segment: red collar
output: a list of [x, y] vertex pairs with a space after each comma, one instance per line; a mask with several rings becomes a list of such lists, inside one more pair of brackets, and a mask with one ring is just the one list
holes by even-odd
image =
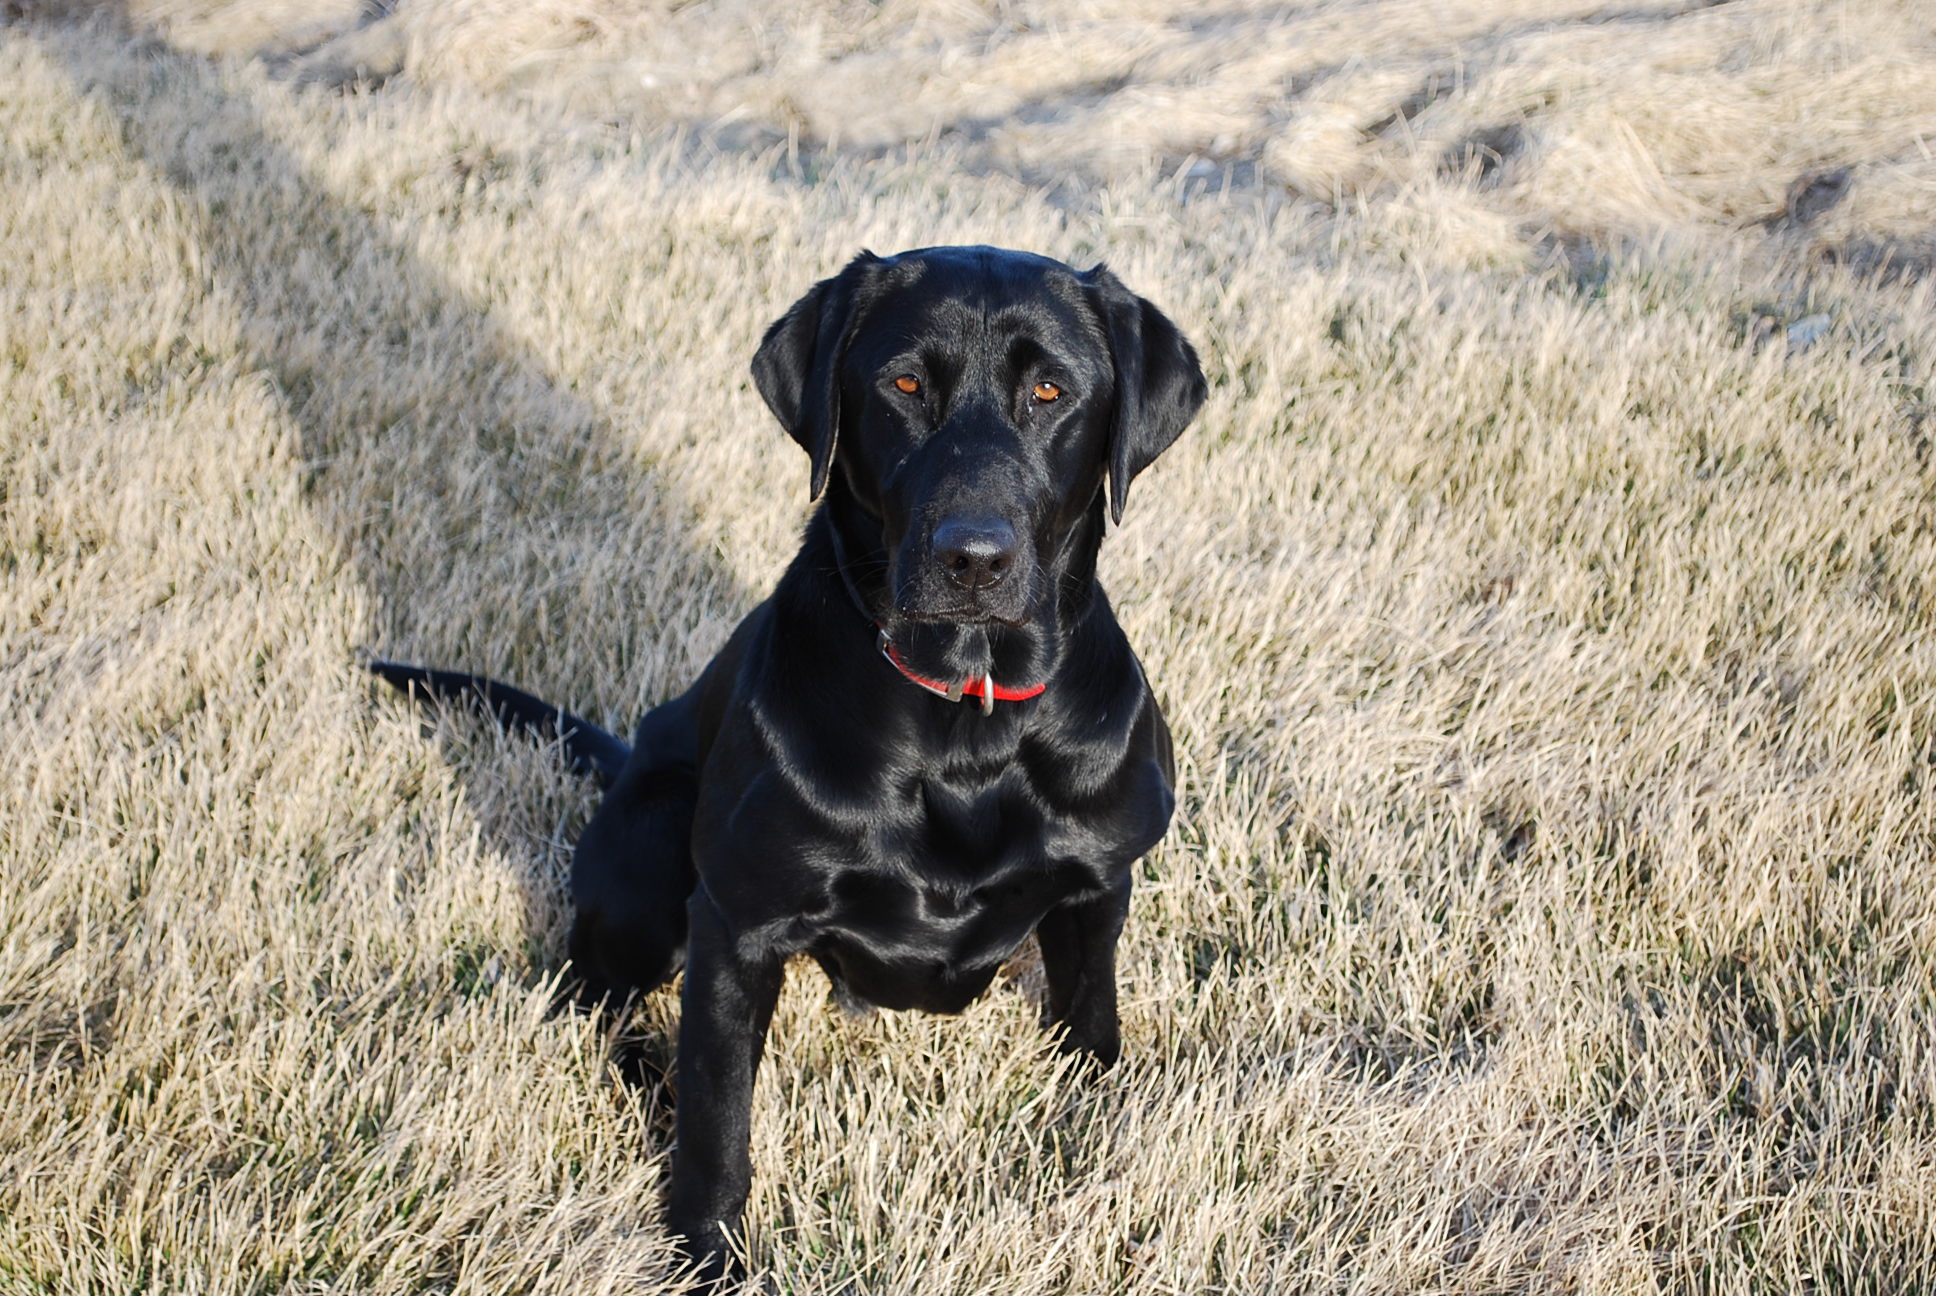
[[994, 701], [1021, 701], [1031, 699], [1043, 693], [1047, 687], [1045, 682], [1019, 689], [997, 685], [990, 676], [969, 679], [961, 683], [950, 685], [923, 677], [910, 669], [892, 643], [884, 627], [879, 627], [878, 645], [885, 659], [910, 681], [951, 701], [959, 701], [965, 696], [981, 698], [983, 714], [992, 714]]

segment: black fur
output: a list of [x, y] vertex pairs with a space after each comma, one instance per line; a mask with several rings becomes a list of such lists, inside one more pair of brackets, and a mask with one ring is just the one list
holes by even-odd
[[[645, 716], [631, 746], [539, 700], [478, 677], [376, 664], [391, 682], [481, 700], [503, 721], [560, 735], [573, 761], [604, 776], [609, 790], [578, 844], [572, 872], [574, 970], [591, 996], [650, 991], [685, 966], [677, 1066], [679, 1101], [668, 1222], [709, 1277], [724, 1273], [751, 1179], [747, 1139], [753, 1080], [786, 961], [811, 954], [844, 996], [889, 1008], [958, 1013], [987, 987], [1002, 962], [1035, 931], [1048, 977], [1047, 1020], [1062, 1047], [1111, 1065], [1120, 1052], [1113, 968], [1135, 861], [1163, 836], [1173, 809], [1171, 736], [1094, 574], [1107, 510], [1120, 515], [1130, 481], [1173, 441], [1201, 406], [1206, 386], [1194, 352], [1168, 319], [1100, 266], [1086, 273], [1028, 254], [971, 246], [862, 257], [811, 290], [768, 330], [752, 366], [761, 395], [810, 460], [810, 489], [821, 498], [794, 563], [688, 691]], [[909, 671], [935, 681], [1047, 686], [1027, 701], [948, 701], [907, 680], [878, 650], [883, 629]]]

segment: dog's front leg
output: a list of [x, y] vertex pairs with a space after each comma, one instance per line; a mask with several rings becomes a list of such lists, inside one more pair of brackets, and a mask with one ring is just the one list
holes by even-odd
[[684, 1239], [685, 1252], [698, 1263], [700, 1279], [711, 1282], [726, 1276], [733, 1264], [731, 1248], [751, 1186], [749, 1137], [753, 1083], [784, 973], [784, 958], [770, 950], [753, 957], [741, 950], [704, 886], [695, 887], [687, 906], [689, 933], [677, 1058], [676, 1141], [667, 1216], [669, 1230]]
[[1048, 1024], [1060, 1032], [1058, 1047], [1064, 1052], [1081, 1052], [1106, 1068], [1113, 1066], [1121, 1053], [1115, 977], [1115, 951], [1127, 916], [1130, 888], [1126, 875], [1119, 885], [1105, 895], [1056, 907], [1043, 917], [1036, 929], [1049, 988]]

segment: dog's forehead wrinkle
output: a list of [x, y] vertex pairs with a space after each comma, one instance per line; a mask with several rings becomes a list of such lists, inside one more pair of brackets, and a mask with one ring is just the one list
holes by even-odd
[[1094, 346], [1101, 336], [1076, 275], [1066, 267], [1043, 258], [984, 248], [946, 248], [912, 253], [896, 270], [892, 284], [875, 303], [877, 310], [898, 320], [897, 336], [922, 339], [931, 358], [944, 352], [978, 376], [994, 377], [1014, 358], [1010, 343], [1025, 338], [1047, 352], [1046, 337], [1074, 337]]
[[1047, 368], [1061, 367], [1062, 362], [1050, 352], [1046, 346], [1029, 332], [1017, 331], [1009, 340], [1006, 350], [1007, 367], [1016, 374], [1024, 374], [1038, 367]]

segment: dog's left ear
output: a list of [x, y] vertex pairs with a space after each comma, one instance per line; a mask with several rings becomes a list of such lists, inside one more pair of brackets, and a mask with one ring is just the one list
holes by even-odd
[[810, 454], [810, 498], [817, 500], [827, 487], [839, 432], [839, 366], [851, 329], [858, 290], [881, 262], [872, 253], [863, 251], [837, 275], [818, 282], [767, 330], [750, 366], [756, 387], [787, 433]]
[[1200, 408], [1207, 394], [1207, 384], [1195, 351], [1171, 321], [1151, 303], [1129, 291], [1106, 266], [1100, 264], [1080, 276], [1106, 326], [1115, 369], [1116, 395], [1108, 453], [1107, 476], [1112, 521], [1120, 523], [1130, 481], [1175, 441]]

